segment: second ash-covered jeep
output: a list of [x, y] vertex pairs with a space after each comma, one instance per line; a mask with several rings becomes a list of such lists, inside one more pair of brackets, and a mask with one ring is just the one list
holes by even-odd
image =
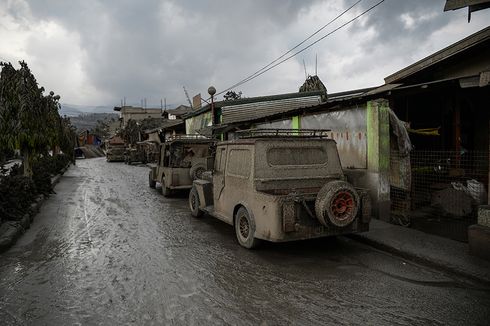
[[238, 243], [247, 248], [253, 248], [262, 240], [277, 242], [305, 239], [367, 231], [369, 227], [371, 207], [367, 191], [353, 187], [346, 179], [342, 169], [335, 141], [326, 137], [326, 130], [258, 130], [239, 131], [239, 139], [217, 142], [213, 169], [202, 174], [202, 178], [194, 181], [189, 197], [189, 204], [192, 215], [198, 217], [207, 213], [234, 226]]
[[160, 145], [160, 153], [156, 164], [150, 164], [151, 168], [149, 175], [149, 186], [154, 189], [158, 181], [161, 184], [163, 196], [171, 196], [172, 190], [187, 189], [191, 189], [193, 180], [200, 178], [206, 168], [208, 159], [211, 155], [212, 147], [214, 140], [198, 135], [184, 135], [180, 136], [175, 136]]

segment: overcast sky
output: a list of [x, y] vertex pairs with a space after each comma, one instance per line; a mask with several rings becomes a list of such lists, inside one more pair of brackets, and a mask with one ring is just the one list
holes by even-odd
[[[199, 93], [206, 95], [208, 86], [213, 84], [219, 92], [269, 63], [353, 4], [357, 0], [243, 0], [239, 1], [211, 0], [178, 1], [148, 0], [90, 0], [76, 1], [54, 0], [0, 0], [0, 60], [14, 62], [25, 60], [33, 71], [40, 85], [61, 95], [63, 103], [87, 105], [118, 105], [124, 96], [129, 104], [139, 104], [141, 98], [147, 98], [148, 106], [159, 106], [161, 97], [173, 105], [186, 104], [183, 86], [187, 88], [190, 96]], [[424, 57], [487, 26], [490, 21], [490, 9], [473, 13], [471, 22], [467, 24], [467, 9], [443, 12], [445, 0], [387, 0], [365, 16], [321, 41], [310, 49], [237, 89], [247, 97], [283, 93], [296, 92], [305, 79], [303, 59], [309, 75], [315, 73], [315, 55], [318, 55], [318, 74], [330, 93], [384, 84], [383, 78]], [[376, 3], [379, 0], [364, 0], [317, 36], [322, 36]]]

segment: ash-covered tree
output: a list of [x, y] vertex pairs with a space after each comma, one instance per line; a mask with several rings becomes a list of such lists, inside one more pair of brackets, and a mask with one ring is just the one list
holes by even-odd
[[140, 138], [140, 128], [138, 124], [135, 120], [129, 119], [125, 127], [121, 131], [121, 136], [127, 145], [128, 144], [135, 144]]
[[59, 146], [62, 152], [67, 155], [71, 158], [72, 162], [75, 160], [74, 155], [74, 148], [76, 147], [77, 137], [76, 128], [70, 123], [70, 118], [65, 116], [60, 118], [60, 127], [58, 131], [59, 133]]
[[109, 135], [109, 124], [105, 121], [107, 120], [99, 120], [101, 119], [97, 120], [95, 127], [90, 130], [90, 134], [91, 133], [101, 138], [107, 138]]
[[236, 100], [241, 99], [242, 95], [242, 93], [241, 91], [237, 92], [229, 90], [231, 91], [226, 92], [224, 96], [223, 97], [225, 101], [232, 100]]
[[61, 125], [59, 113], [59, 96], [51, 92], [47, 96], [43, 96], [44, 88], [39, 86], [36, 80], [25, 61], [20, 61], [20, 69], [15, 69], [11, 63], [0, 63], [1, 70], [0, 77], [0, 148], [13, 150], [18, 149], [23, 157], [24, 175], [32, 177], [32, 163], [39, 154], [47, 154], [49, 147], [56, 147], [61, 141], [60, 129]]
[[133, 145], [137, 142], [143, 139], [143, 133], [144, 131], [161, 127], [164, 119], [152, 118], [147, 118], [141, 121], [137, 121], [130, 119], [126, 126], [121, 132], [121, 136], [127, 144]]

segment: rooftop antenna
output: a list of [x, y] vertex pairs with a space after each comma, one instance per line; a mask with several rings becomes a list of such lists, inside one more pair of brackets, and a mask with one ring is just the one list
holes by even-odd
[[124, 97], [124, 101], [123, 102], [124, 106], [126, 106], [126, 97]]
[[183, 86], [184, 92], [186, 97], [191, 109], [193, 108], [193, 106], [188, 93], [185, 87], [186, 86]]
[[164, 106], [165, 112], [167, 109], [167, 107], [166, 98], [164, 98]]
[[305, 61], [303, 58], [303, 62], [305, 74], [305, 79], [307, 79], [307, 75]]
[[121, 98], [121, 108], [123, 105], [123, 100]]

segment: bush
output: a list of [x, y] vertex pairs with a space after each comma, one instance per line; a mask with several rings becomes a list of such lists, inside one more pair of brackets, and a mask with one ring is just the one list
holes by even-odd
[[62, 154], [60, 154], [53, 156], [45, 156], [38, 159], [33, 165], [33, 180], [35, 184], [37, 192], [40, 194], [49, 195], [52, 191], [51, 177], [55, 175], [60, 173], [63, 168], [70, 162], [70, 158], [66, 155]]
[[36, 187], [34, 183], [30, 178], [19, 175], [14, 175], [4, 176], [3, 173], [0, 179], [0, 218], [2, 221], [7, 220], [19, 220], [29, 211], [30, 205], [34, 200], [36, 195]]
[[7, 176], [5, 171], [0, 171], [0, 223], [7, 220], [18, 221], [29, 211], [30, 205], [40, 193], [47, 196], [51, 193], [53, 189], [51, 181], [51, 177], [59, 173], [70, 162], [70, 158], [66, 155], [60, 154], [60, 155], [40, 157], [33, 164], [33, 175], [32, 179], [23, 176], [23, 165], [17, 165], [11, 168], [10, 172]]

